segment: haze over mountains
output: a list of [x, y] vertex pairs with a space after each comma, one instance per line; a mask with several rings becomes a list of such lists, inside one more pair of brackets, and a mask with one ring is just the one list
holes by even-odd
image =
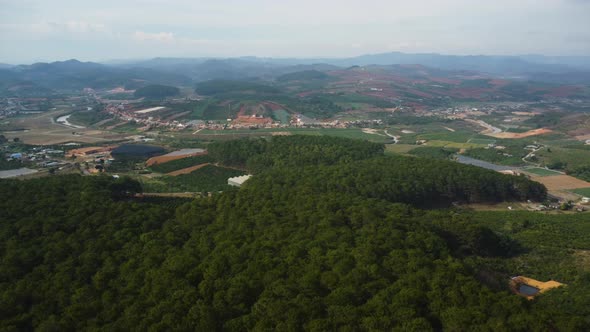
[[590, 84], [590, 57], [553, 57], [537, 55], [515, 56], [465, 56], [432, 54], [411, 54], [392, 52], [393, 53], [372, 54], [349, 58], [318, 58], [312, 59], [243, 57], [235, 58], [156, 58], [147, 60], [109, 61], [104, 64], [74, 60], [13, 66], [4, 64], [0, 64], [0, 89], [4, 95], [9, 91], [19, 91], [26, 94], [45, 93], [49, 90], [75, 90], [87, 87], [96, 88], [111, 88], [119, 86], [126, 86], [130, 88], [147, 83], [189, 86], [196, 82], [214, 79], [224, 79], [237, 80], [258, 78], [266, 80], [272, 80], [281, 75], [306, 70], [326, 71], [355, 66], [421, 65], [435, 69], [451, 71], [471, 71], [494, 77], [564, 84]]

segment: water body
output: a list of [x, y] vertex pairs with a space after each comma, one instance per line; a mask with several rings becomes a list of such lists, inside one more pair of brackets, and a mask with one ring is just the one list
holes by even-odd
[[162, 155], [165, 151], [164, 149], [158, 146], [138, 144], [123, 144], [112, 151], [111, 153], [115, 158], [120, 157], [140, 157], [148, 158], [157, 155]]
[[66, 126], [78, 129], [82, 129], [85, 128], [85, 127], [73, 124], [68, 121], [69, 117], [73, 114], [69, 114], [69, 115], [62, 116], [56, 119], [56, 122], [60, 124], [66, 125]]
[[518, 289], [518, 292], [524, 295], [531, 296], [533, 296], [539, 293], [540, 290], [539, 289], [525, 284], [521, 284]]
[[37, 170], [26, 168], [21, 168], [17, 169], [11, 170], [0, 171], [0, 178], [9, 178], [21, 176], [31, 174], [38, 172]]
[[459, 163], [472, 165], [492, 170], [497, 171], [512, 170], [519, 169], [516, 167], [511, 167], [493, 164], [485, 161], [476, 159], [461, 155], [456, 155], [456, 159]]

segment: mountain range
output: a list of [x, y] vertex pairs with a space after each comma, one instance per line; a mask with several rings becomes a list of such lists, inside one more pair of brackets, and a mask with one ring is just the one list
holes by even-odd
[[164, 84], [178, 86], [191, 86], [196, 82], [217, 79], [236, 80], [253, 79], [272, 80], [282, 75], [307, 70], [327, 71], [357, 66], [402, 64], [418, 64], [439, 70], [464, 70], [477, 72], [494, 77], [564, 84], [590, 84], [590, 57], [555, 57], [536, 55], [512, 56], [490, 56], [482, 55], [472, 56], [444, 55], [432, 53], [414, 54], [391, 52], [392, 53], [372, 54], [349, 58], [311, 58], [307, 59], [246, 57], [232, 58], [155, 58], [147, 60], [113, 61], [103, 63], [85, 62], [73, 60], [12, 66], [0, 63], [0, 95], [31, 95], [80, 90], [87, 87], [100, 89], [124, 86], [133, 89], [150, 84]]

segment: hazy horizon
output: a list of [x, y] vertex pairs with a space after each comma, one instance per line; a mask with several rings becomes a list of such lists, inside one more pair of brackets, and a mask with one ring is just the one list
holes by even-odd
[[367, 0], [362, 2], [349, 0], [314, 2], [310, 0], [275, 2], [268, 0], [254, 0], [244, 4], [234, 0], [218, 1], [214, 3], [195, 3], [191, 1], [133, 0], [123, 2], [110, 0], [100, 2], [80, 1], [73, 3], [62, 0], [47, 2], [36, 0], [0, 0], [0, 39], [4, 46], [0, 51], [0, 62], [12, 64], [60, 61], [70, 59], [85, 61], [131, 60], [164, 57], [190, 58], [209, 57], [223, 58], [249, 56], [283, 58], [343, 58], [361, 55], [391, 52], [418, 53], [435, 53], [453, 55], [518, 55], [539, 54], [551, 56], [590, 56], [590, 0], [500, 1], [490, 3], [456, 0], [449, 1], [421, 0], [409, 3], [401, 1]]

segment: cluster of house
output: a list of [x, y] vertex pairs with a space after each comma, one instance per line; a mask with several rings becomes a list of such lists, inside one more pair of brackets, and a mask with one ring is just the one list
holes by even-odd
[[51, 167], [60, 166], [66, 163], [62, 160], [56, 158], [62, 158], [64, 155], [64, 151], [47, 148], [40, 148], [36, 147], [26, 152], [19, 152], [9, 153], [5, 155], [7, 160], [15, 160], [28, 162], [32, 162], [36, 163], [40, 167]]

